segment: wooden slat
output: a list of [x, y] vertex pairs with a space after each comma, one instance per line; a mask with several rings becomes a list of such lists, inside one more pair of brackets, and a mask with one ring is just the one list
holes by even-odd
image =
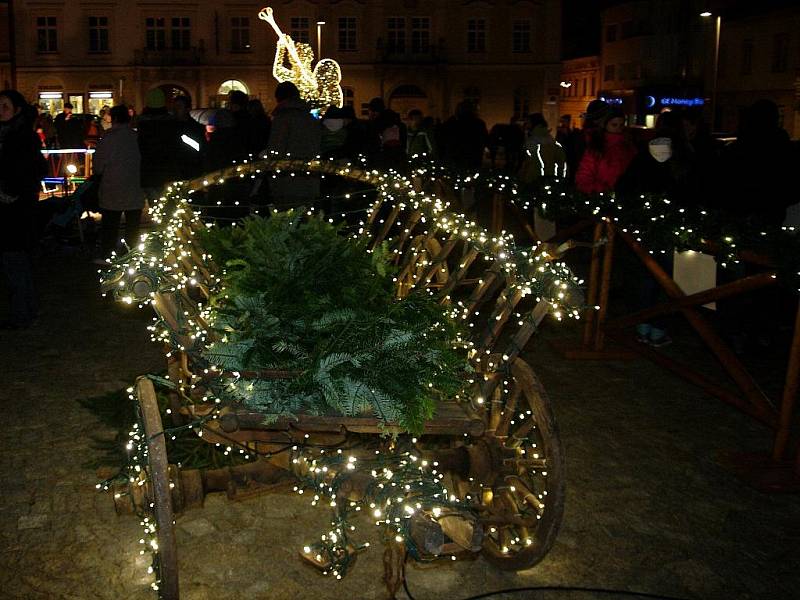
[[389, 215], [384, 222], [380, 232], [375, 236], [370, 244], [370, 248], [374, 249], [384, 240], [393, 226], [399, 214], [402, 209], [400, 203], [396, 203], [392, 209]]
[[[445, 243], [435, 257], [433, 257], [432, 262], [428, 269], [421, 279], [422, 285], [430, 283], [434, 276], [440, 276], [442, 267], [446, 268], [446, 259], [452, 251], [459, 239], [454, 233]], [[446, 281], [446, 276], [444, 278]]]
[[402, 228], [397, 241], [396, 245], [394, 249], [396, 253], [394, 264], [399, 264], [403, 253], [403, 248], [407, 240], [412, 238], [413, 231], [419, 222], [422, 216], [421, 210], [414, 210], [409, 216], [406, 222]]
[[464, 278], [472, 264], [478, 255], [478, 250], [474, 247], [469, 247], [462, 259], [460, 263], [459, 268], [456, 272], [451, 274], [448, 280], [440, 292], [440, 300], [442, 303], [446, 303], [446, 299], [453, 290]]
[[[299, 414], [296, 419], [281, 418], [271, 423], [265, 423], [263, 414], [250, 411], [236, 411], [223, 417], [223, 427], [226, 431], [247, 430], [283, 431], [293, 428], [304, 431], [337, 432], [343, 429], [353, 432], [364, 433], [380, 433], [386, 431], [402, 431], [399, 427], [387, 425], [381, 420], [371, 416], [348, 417], [339, 415], [311, 415]], [[433, 435], [482, 435], [485, 426], [482, 420], [471, 417], [454, 401], [440, 403], [434, 418], [425, 424], [424, 434]]]
[[482, 301], [485, 294], [491, 289], [501, 276], [500, 273], [500, 264], [494, 263], [490, 269], [484, 275], [482, 281], [474, 290], [463, 309], [462, 314], [464, 318], [468, 317], [472, 314]]
[[549, 311], [549, 304], [545, 301], [540, 301], [532, 310], [525, 314], [523, 324], [517, 331], [512, 338], [507, 347], [504, 354], [509, 357], [509, 361], [513, 360], [521, 354], [533, 334], [538, 328], [541, 322]]
[[479, 351], [489, 349], [499, 337], [503, 328], [512, 314], [522, 297], [522, 289], [517, 286], [513, 287], [506, 287], [497, 298], [494, 309], [489, 317], [486, 328], [478, 345]]

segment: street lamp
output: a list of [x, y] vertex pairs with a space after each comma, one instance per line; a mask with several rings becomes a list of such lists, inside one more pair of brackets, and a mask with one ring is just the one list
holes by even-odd
[[322, 56], [321, 49], [321, 44], [322, 26], [327, 23], [324, 21], [317, 21], [316, 26], [317, 24], [317, 60], [321, 60]]
[[[716, 122], [716, 102], [718, 79], [719, 58], [720, 40], [722, 21], [721, 15], [716, 15], [715, 40], [715, 45], [714, 64], [712, 90], [711, 103], [711, 129], [714, 129]], [[713, 12], [705, 11], [699, 14], [701, 17], [706, 18], [713, 17]]]

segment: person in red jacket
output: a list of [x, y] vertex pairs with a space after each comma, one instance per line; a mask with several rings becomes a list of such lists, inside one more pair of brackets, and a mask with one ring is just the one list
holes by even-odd
[[576, 175], [576, 186], [579, 191], [588, 194], [606, 192], [613, 190], [619, 178], [626, 170], [636, 154], [636, 148], [625, 132], [624, 113], [619, 109], [615, 107], [609, 110], [603, 122], [602, 127], [593, 133], [586, 151], [580, 161]]

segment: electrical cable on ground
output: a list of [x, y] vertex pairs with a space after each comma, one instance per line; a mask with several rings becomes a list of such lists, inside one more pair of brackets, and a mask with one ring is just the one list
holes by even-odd
[[[503, 594], [516, 594], [526, 592], [572, 592], [592, 594], [612, 595], [657, 600], [689, 600], [686, 598], [676, 597], [644, 592], [625, 590], [616, 590], [601, 588], [574, 586], [555, 586], [544, 585], [540, 586], [530, 586], [515, 588], [509, 588], [478, 594], [461, 599], [464, 600], [481, 600], [485, 598], [489, 598]], [[417, 600], [410, 591], [406, 576], [406, 569], [407, 557], [403, 564], [402, 574], [403, 588], [409, 600]]]

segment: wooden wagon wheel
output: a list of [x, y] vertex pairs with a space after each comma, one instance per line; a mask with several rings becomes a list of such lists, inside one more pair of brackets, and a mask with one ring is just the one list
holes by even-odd
[[562, 520], [565, 492], [564, 455], [549, 399], [530, 366], [520, 358], [511, 363], [510, 373], [495, 385], [490, 398], [483, 399], [486, 433], [463, 448], [469, 456], [469, 475], [454, 476], [459, 496], [478, 500], [479, 517], [484, 528], [483, 554], [489, 562], [504, 570], [520, 570], [529, 568], [541, 561], [553, 545]]
[[136, 394], [147, 443], [147, 463], [144, 467], [148, 477], [148, 504], [152, 509], [156, 520], [157, 550], [156, 570], [158, 579], [159, 598], [163, 600], [175, 600], [179, 599], [177, 551], [174, 528], [172, 500], [168, 470], [169, 469], [162, 423], [156, 394], [152, 381], [144, 377], [139, 377], [136, 383]]

